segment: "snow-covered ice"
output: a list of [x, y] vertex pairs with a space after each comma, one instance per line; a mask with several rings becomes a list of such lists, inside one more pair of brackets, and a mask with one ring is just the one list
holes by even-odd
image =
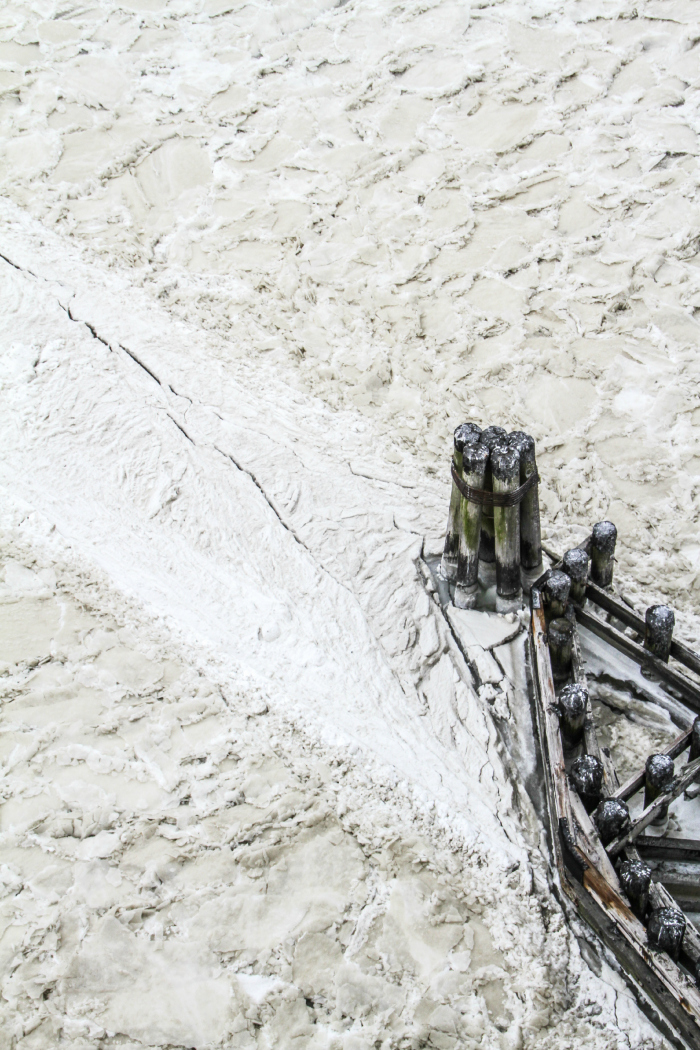
[[487, 628], [442, 613], [422, 554], [438, 554], [447, 513], [450, 431], [466, 417], [530, 429], [538, 441], [545, 527], [557, 547], [606, 514], [619, 524], [621, 578], [630, 596], [669, 599], [678, 611], [678, 632], [695, 645], [698, 584], [698, 417], [698, 12], [685, 1], [524, 3], [238, 3], [227, 0], [111, 0], [78, 6], [40, 0], [4, 4], [0, 13], [0, 326], [3, 676], [0, 942], [3, 1050], [106, 1047], [552, 1048], [665, 1046], [619, 979], [563, 915], [549, 891], [540, 824], [525, 787], [535, 768], [523, 727], [520, 624], [496, 616]]

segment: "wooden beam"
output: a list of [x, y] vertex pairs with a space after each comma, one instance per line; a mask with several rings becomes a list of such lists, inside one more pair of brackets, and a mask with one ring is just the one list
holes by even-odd
[[[621, 786], [614, 792], [613, 797], [626, 801], [644, 786], [645, 778], [645, 767], [634, 774]], [[692, 730], [687, 730], [678, 735], [665, 750], [657, 753], [668, 755], [674, 759], [689, 747]]]
[[[615, 617], [643, 637], [645, 632], [645, 622], [637, 613], [611, 593], [601, 588], [589, 581], [586, 590], [586, 595], [588, 599]], [[674, 639], [671, 644], [671, 656], [690, 670], [700, 675], [700, 655]], [[561, 556], [543, 545], [542, 550], [557, 564], [561, 562]], [[585, 549], [590, 549], [590, 536], [588, 540], [577, 545]]]
[[585, 610], [577, 609], [576, 614], [578, 622], [625, 654], [638, 664], [651, 666], [661, 679], [680, 693], [686, 703], [696, 714], [700, 712], [700, 687], [684, 675], [655, 657], [629, 637]]
[[625, 834], [620, 836], [607, 847], [608, 854], [612, 857], [617, 856], [625, 846], [634, 841], [651, 822], [662, 808], [674, 800], [696, 779], [700, 776], [700, 757], [683, 767], [668, 790], [659, 794], [655, 800], [647, 806]]
[[683, 861], [691, 862], [700, 860], [700, 840], [650, 836], [640, 835], [636, 841], [637, 847], [648, 859], [657, 859]]

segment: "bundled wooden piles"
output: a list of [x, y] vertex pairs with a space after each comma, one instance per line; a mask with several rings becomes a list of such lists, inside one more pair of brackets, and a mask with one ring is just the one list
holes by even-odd
[[455, 429], [452, 468], [452, 491], [441, 573], [448, 582], [454, 603], [459, 608], [475, 607], [480, 582], [485, 588], [496, 582], [498, 606], [502, 609], [519, 607], [524, 586], [542, 572], [542, 557], [535, 443], [531, 436], [519, 430], [508, 434], [502, 427], [490, 426], [484, 429], [473, 423], [465, 423]]

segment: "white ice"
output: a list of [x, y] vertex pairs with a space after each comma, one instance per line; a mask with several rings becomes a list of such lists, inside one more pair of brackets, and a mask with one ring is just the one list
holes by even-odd
[[125, 1046], [400, 1048], [664, 1046], [624, 985], [566, 921], [549, 888], [541, 827], [524, 788], [535, 762], [517, 715], [525, 709], [517, 624], [498, 618], [486, 633], [464, 619], [463, 654], [434, 597], [420, 552], [438, 554], [447, 511], [450, 431], [466, 418], [529, 429], [538, 441], [545, 527], [555, 545], [606, 515], [619, 524], [621, 580], [631, 596], [672, 600], [682, 635], [694, 644], [698, 585], [697, 343], [700, 300], [697, 183], [698, 15], [684, 0], [526, 4], [235, 3], [228, 0], [129, 0], [77, 5], [25, 0], [0, 9], [0, 355], [3, 527], [2, 905], [3, 1038], [13, 1050]]

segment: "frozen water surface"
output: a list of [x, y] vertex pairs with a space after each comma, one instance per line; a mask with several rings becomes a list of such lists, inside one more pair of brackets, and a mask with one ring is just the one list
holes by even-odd
[[[490, 1048], [663, 1047], [618, 978], [565, 921], [547, 886], [518, 624], [499, 619], [461, 633], [442, 612], [426, 562], [438, 555], [447, 512], [450, 432], [466, 418], [530, 430], [539, 442], [544, 526], [561, 550], [604, 515], [619, 525], [619, 576], [632, 598], [672, 602], [681, 636], [697, 644], [698, 363], [698, 18], [695, 4], [678, 2], [415, 4], [128, 0], [81, 4], [5, 3], [0, 11], [0, 180], [2, 584], [1, 1005], [0, 1039], [14, 1050], [167, 1047]], [[636, 721], [640, 747], [667, 734], [666, 708], [649, 725]]]

